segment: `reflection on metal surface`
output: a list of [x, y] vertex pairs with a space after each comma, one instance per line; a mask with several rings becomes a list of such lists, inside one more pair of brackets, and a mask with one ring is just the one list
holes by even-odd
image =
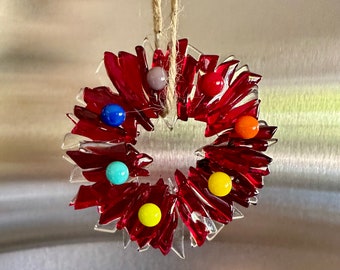
[[[70, 166], [62, 160], [60, 147], [63, 136], [71, 127], [64, 114], [72, 108], [73, 98], [82, 86], [97, 86], [98, 78], [93, 74], [104, 51], [125, 48], [128, 52], [151, 31], [151, 9], [142, 1], [36, 1], [2, 0], [0, 4], [1, 39], [0, 44], [0, 229], [0, 261], [2, 269], [71, 269], [75, 268], [108, 269], [151, 269], [196, 269], [204, 268], [221, 269], [229, 268], [238, 269], [339, 269], [340, 191], [340, 54], [339, 1], [276, 1], [264, 0], [259, 2], [239, 1], [186, 1], [180, 22], [181, 35], [186, 36], [206, 52], [233, 53], [249, 65], [250, 69], [263, 75], [264, 79], [260, 84], [261, 114], [268, 122], [279, 126], [276, 136], [280, 142], [267, 153], [275, 159], [271, 167], [272, 174], [266, 180], [266, 186], [260, 193], [259, 206], [241, 210], [246, 217], [229, 225], [211, 242], [198, 249], [187, 248], [187, 260], [180, 262], [172, 255], [165, 258], [155, 251], [138, 254], [131, 248], [122, 251], [120, 236], [91, 231], [97, 217], [95, 210], [74, 211], [68, 207], [68, 202], [76, 192], [78, 186], [67, 183]], [[180, 134], [168, 133], [159, 122], [159, 133], [146, 136], [139, 142], [138, 149], [152, 153], [157, 161], [152, 169], [155, 176], [168, 163], [170, 176], [179, 162], [185, 167], [195, 162], [194, 150], [203, 143], [202, 128], [189, 124], [191, 130], [178, 142]]]

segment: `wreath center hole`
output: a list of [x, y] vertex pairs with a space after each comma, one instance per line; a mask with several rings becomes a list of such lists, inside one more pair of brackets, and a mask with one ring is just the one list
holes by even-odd
[[174, 179], [175, 170], [178, 169], [186, 175], [190, 166], [196, 167], [196, 161], [201, 158], [196, 156], [195, 151], [203, 146], [212, 142], [216, 138], [214, 137], [205, 138], [204, 134], [206, 123], [201, 122], [190, 119], [186, 122], [178, 120], [172, 130], [167, 127], [163, 119], [157, 119], [153, 122], [155, 131], [147, 132], [145, 130], [141, 131], [141, 135], [137, 139], [136, 147], [139, 152], [148, 154], [153, 158], [153, 162], [146, 168], [150, 171], [150, 176], [146, 178], [140, 177], [141, 182], [147, 181], [148, 182], [155, 183], [160, 178], [166, 180], [169, 178]]

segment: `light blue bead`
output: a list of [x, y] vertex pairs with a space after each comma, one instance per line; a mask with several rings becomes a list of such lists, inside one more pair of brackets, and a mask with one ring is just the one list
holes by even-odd
[[117, 127], [119, 126], [125, 121], [126, 115], [125, 111], [120, 105], [116, 104], [107, 104], [103, 109], [101, 113], [101, 118], [104, 123], [110, 126]]
[[106, 171], [106, 176], [109, 181], [113, 184], [115, 185], [119, 185], [124, 183], [128, 180], [129, 176], [129, 171], [127, 166], [122, 162], [118, 161], [114, 161], [107, 166]]

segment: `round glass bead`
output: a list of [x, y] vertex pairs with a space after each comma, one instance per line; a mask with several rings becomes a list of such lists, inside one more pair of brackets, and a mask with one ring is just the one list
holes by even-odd
[[209, 177], [208, 182], [208, 188], [210, 192], [216, 196], [221, 197], [223, 197], [230, 193], [232, 186], [232, 181], [229, 175], [223, 172], [215, 172]]
[[202, 77], [200, 81], [200, 88], [203, 93], [207, 96], [212, 97], [220, 93], [224, 86], [224, 78], [219, 74], [215, 72], [211, 72], [204, 75]]
[[259, 124], [257, 119], [251, 116], [247, 115], [238, 118], [235, 124], [235, 129], [236, 133], [244, 139], [249, 139], [254, 138], [257, 134], [259, 130]]
[[106, 171], [106, 176], [109, 182], [115, 185], [119, 185], [124, 183], [128, 180], [129, 174], [129, 170], [127, 166], [122, 162], [118, 161], [114, 161], [107, 166]]
[[151, 203], [147, 203], [143, 205], [142, 205], [139, 210], [138, 213], [138, 218], [139, 220], [144, 226], [149, 227], [153, 227], [157, 225], [160, 222], [162, 215], [160, 208], [155, 204]]
[[154, 67], [149, 70], [147, 74], [147, 80], [148, 84], [153, 90], [157, 90], [158, 91], [163, 89], [167, 84], [167, 80], [168, 80], [166, 72], [163, 68], [158, 66], [159, 67]]
[[126, 115], [125, 111], [120, 105], [116, 104], [107, 104], [103, 109], [101, 113], [101, 118], [104, 123], [110, 126], [117, 127], [119, 126], [125, 121]]

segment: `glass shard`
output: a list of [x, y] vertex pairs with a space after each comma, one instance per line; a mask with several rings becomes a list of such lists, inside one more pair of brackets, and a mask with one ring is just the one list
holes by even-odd
[[241, 219], [245, 217], [244, 216], [240, 210], [238, 210], [234, 205], [233, 210], [233, 220], [237, 219]]
[[73, 169], [70, 176], [70, 182], [73, 183], [83, 183], [88, 182], [86, 178], [85, 178], [83, 174], [83, 170], [78, 166], [76, 164]]
[[210, 241], [213, 240], [224, 227], [225, 225], [221, 223], [214, 221], [213, 221], [214, 223], [215, 231], [212, 232], [208, 234], [207, 239], [208, 240]]
[[111, 233], [115, 233], [117, 230], [116, 226], [118, 221], [119, 220], [114, 220], [109, 223], [107, 224], [100, 224], [99, 221], [97, 223], [94, 228], [94, 230], [104, 232]]
[[184, 225], [182, 221], [179, 221], [179, 222], [176, 229], [174, 233], [173, 241], [171, 249], [177, 254], [180, 258], [185, 259], [184, 240]]
[[129, 234], [126, 229], [124, 229], [122, 230], [123, 238], [123, 246], [125, 250], [129, 245], [131, 241], [129, 235]]

